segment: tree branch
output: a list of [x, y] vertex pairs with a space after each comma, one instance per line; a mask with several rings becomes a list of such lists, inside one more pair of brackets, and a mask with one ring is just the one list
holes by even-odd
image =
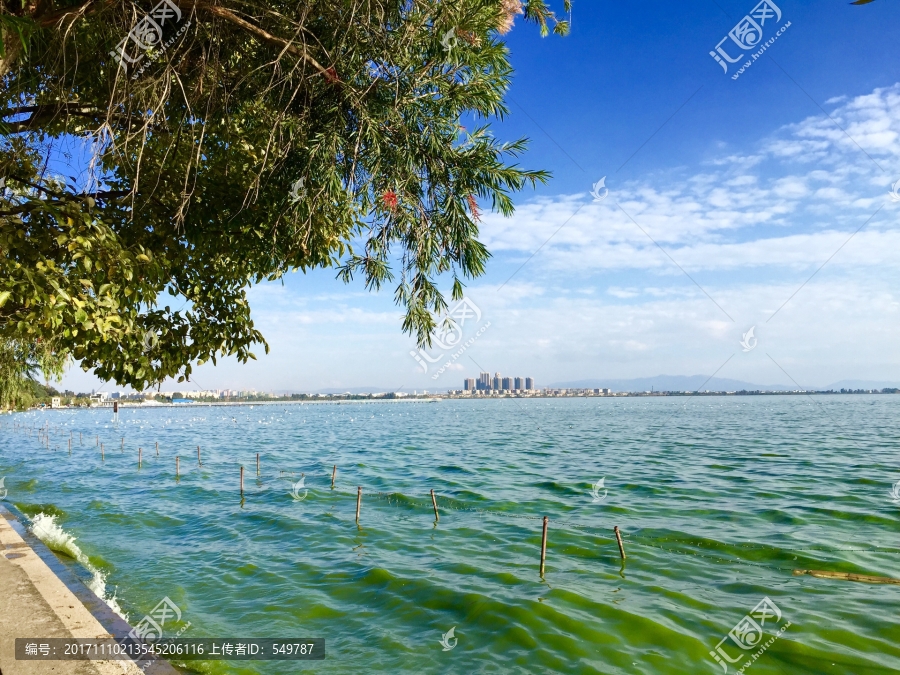
[[282, 48], [289, 53], [299, 57], [309, 63], [321, 74], [331, 81], [335, 78], [333, 69], [324, 67], [309, 55], [304, 45], [300, 49], [291, 41], [276, 36], [266, 31], [238, 16], [228, 9], [217, 5], [197, 4], [197, 8], [208, 12], [240, 27], [256, 36], [263, 41]]

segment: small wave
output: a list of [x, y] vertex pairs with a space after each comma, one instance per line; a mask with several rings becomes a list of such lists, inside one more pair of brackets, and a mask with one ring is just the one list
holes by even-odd
[[91, 579], [87, 584], [91, 591], [106, 603], [114, 612], [127, 621], [127, 616], [118, 603], [115, 594], [108, 595], [106, 584], [106, 574], [97, 569], [76, 543], [75, 537], [68, 533], [56, 523], [57, 516], [41, 512], [34, 516], [31, 523], [31, 530], [49, 549], [62, 553], [74, 559], [90, 573]]

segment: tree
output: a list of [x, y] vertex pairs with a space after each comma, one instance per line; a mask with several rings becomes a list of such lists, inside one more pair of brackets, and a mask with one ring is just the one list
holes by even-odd
[[0, 339], [37, 345], [62, 358], [69, 354], [103, 378], [140, 389], [169, 377], [189, 378], [192, 366], [226, 353], [246, 362], [265, 338], [254, 328], [246, 295], [247, 286], [293, 271], [332, 266], [346, 282], [360, 274], [370, 290], [394, 282], [395, 299], [406, 311], [402, 327], [424, 345], [447, 303], [437, 284], [449, 275], [453, 299], [462, 297], [464, 279], [482, 275], [489, 254], [477, 238], [481, 202], [507, 216], [514, 212], [510, 194], [549, 176], [508, 163], [525, 150], [525, 139], [505, 143], [493, 139], [485, 122], [468, 132], [460, 126], [461, 118], [497, 119], [508, 112], [502, 99], [512, 72], [501, 36], [520, 12], [543, 31], [568, 32], [543, 0], [386, 0], [310, 0], [286, 3], [255, 0], [159, 0], [150, 8], [123, 0], [0, 0], [0, 80], [0, 176], [5, 180], [0, 205]]
[[14, 340], [0, 341], [0, 410], [30, 407], [37, 399], [54, 390], [43, 387], [37, 382], [37, 371], [42, 370], [48, 378], [61, 375], [65, 364], [64, 359], [43, 347], [41, 343], [24, 343]]

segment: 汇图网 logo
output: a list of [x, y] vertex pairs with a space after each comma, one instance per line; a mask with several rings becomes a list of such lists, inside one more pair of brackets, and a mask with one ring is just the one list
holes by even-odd
[[758, 342], [754, 334], [756, 326], [752, 326], [747, 332], [743, 333], [740, 343], [745, 353], [753, 350], [757, 346]]
[[608, 196], [609, 192], [608, 188], [605, 185], [606, 176], [604, 176], [596, 183], [592, 185], [591, 195], [593, 196], [595, 202], [601, 202]]
[[[136, 640], [147, 642], [154, 642], [162, 637], [164, 627], [167, 621], [173, 620], [180, 623], [182, 614], [180, 609], [169, 597], [165, 597], [133, 629], [127, 636]], [[179, 633], [185, 629], [191, 624], [187, 625]]]
[[[892, 487], [890, 494], [892, 500], [894, 504], [900, 505], [900, 480], [898, 480]], [[0, 479], [0, 487], [2, 487], [2, 479]]]
[[431, 348], [430, 352], [422, 348], [409, 352], [422, 368], [423, 373], [428, 373], [428, 364], [438, 363], [444, 359], [447, 351], [456, 350], [431, 378], [436, 379], [473, 344], [484, 332], [490, 323], [485, 324], [469, 339], [463, 342], [466, 322], [479, 322], [482, 314], [479, 307], [469, 297], [464, 297], [450, 309], [446, 315], [437, 320], [437, 324], [431, 335]]
[[763, 41], [767, 23], [771, 26], [780, 22], [782, 18], [782, 11], [772, 0], [762, 0], [727, 33], [709, 53], [722, 68], [724, 73], [728, 74], [729, 64], [735, 64], [741, 61], [746, 51], [757, 50], [750, 55], [750, 59], [744, 63], [731, 78], [736, 79], [786, 30], [790, 26], [790, 22], [785, 23], [769, 40]]
[[449, 651], [453, 649], [457, 645], [458, 641], [454, 634], [455, 630], [455, 625], [446, 633], [442, 634], [442, 637], [440, 641], [443, 647], [443, 651]]
[[158, 343], [159, 339], [158, 334], [148, 328], [145, 332], [142, 339], [144, 353], [148, 353], [154, 349]]
[[[137, 64], [149, 53], [154, 53], [157, 58], [190, 26], [190, 21], [180, 28], [177, 34], [167, 42], [163, 42], [164, 36], [163, 32], [168, 20], [169, 25], [180, 23], [182, 18], [182, 14], [179, 6], [170, 0], [162, 0], [121, 40], [110, 54], [126, 72], [129, 65], [133, 66]], [[136, 78], [144, 69], [146, 65], [131, 77]]]
[[458, 44], [458, 39], [456, 36], [456, 30], [452, 28], [442, 35], [441, 43], [445, 52], [450, 53], [453, 48]]
[[723, 667], [723, 674], [728, 672], [728, 663], [736, 664], [748, 654], [737, 652], [733, 658], [723, 647], [723, 643], [730, 639], [733, 644], [745, 651], [750, 651], [759, 648], [755, 653], [750, 655], [750, 659], [741, 666], [737, 673], [742, 673], [756, 661], [774, 641], [778, 639], [791, 624], [790, 620], [784, 623], [775, 635], [764, 644], [760, 644], [765, 634], [764, 628], [768, 619], [771, 624], [778, 624], [782, 618], [782, 613], [780, 609], [770, 598], [764, 597], [755, 607], [736, 624], [728, 634], [719, 641], [714, 651], [709, 652], [716, 662]]
[[[607, 497], [608, 491], [605, 487], [605, 477], [602, 477], [597, 483], [592, 485], [592, 491], [591, 489], [592, 499], [592, 503], [598, 503]], [[601, 496], [598, 491], [603, 490], [603, 495]]]
[[[305, 476], [301, 474], [301, 479], [292, 485], [291, 495], [294, 500], [300, 501], [306, 498], [308, 494], [308, 489], [306, 489], [304, 484], [305, 480]], [[300, 496], [300, 491], [303, 490], [302, 496]]]
[[900, 202], [900, 192], [898, 192], [898, 188], [900, 188], [900, 180], [899, 180], [893, 184], [891, 190], [889, 191], [889, 195], [890, 199], [894, 202]]
[[293, 184], [289, 199], [290, 199], [291, 203], [296, 203], [306, 198], [305, 177], [301, 177]]

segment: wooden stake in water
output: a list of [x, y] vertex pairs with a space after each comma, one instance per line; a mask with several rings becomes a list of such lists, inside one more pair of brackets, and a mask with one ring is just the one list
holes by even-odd
[[543, 518], [543, 526], [541, 550], [540, 565], [540, 576], [544, 578], [547, 537], [548, 524], [549, 518], [545, 515]]
[[121, 440], [121, 450], [124, 451], [124, 437], [122, 437]]
[[142, 462], [142, 448], [139, 448], [139, 468], [141, 468]]
[[156, 442], [156, 456], [159, 456], [158, 442]]
[[72, 439], [70, 438], [68, 442], [68, 449], [69, 455], [71, 455], [72, 443]]
[[624, 549], [623, 543], [620, 532], [618, 526], [614, 526], [614, 531], [622, 560], [626, 560], [626, 555]]
[[197, 450], [198, 466], [202, 468], [201, 454], [201, 450], [199, 445], [197, 446]]
[[356, 521], [358, 525], [360, 515], [360, 511], [361, 501], [362, 490], [361, 486], [358, 486], [358, 493], [356, 509]]
[[103, 446], [101, 443], [101, 460], [105, 462], [105, 458]]
[[179, 456], [176, 456], [176, 478], [178, 478], [179, 474], [180, 463], [180, 459]]
[[240, 494], [242, 499], [243, 499], [244, 489], [244, 468], [242, 465], [240, 468]]
[[331, 482], [331, 488], [334, 489], [335, 478], [336, 474], [336, 465], [334, 465], [333, 470]]
[[260, 474], [260, 456], [258, 452], [256, 455], [256, 471], [258, 477]]
[[437, 521], [439, 520], [439, 516], [438, 509], [436, 504], [436, 500], [435, 496], [434, 491], [435, 490], [431, 489], [431, 497], [433, 504], [434, 511], [436, 520]]

